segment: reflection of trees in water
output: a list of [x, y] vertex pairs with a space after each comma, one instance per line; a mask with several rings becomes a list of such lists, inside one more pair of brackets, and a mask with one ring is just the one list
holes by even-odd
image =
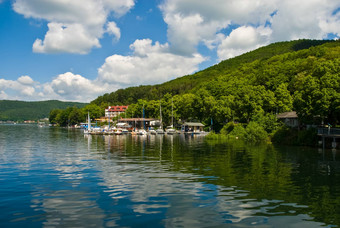
[[[312, 151], [302, 151], [298, 148], [292, 148], [284, 151], [280, 148], [276, 148], [271, 145], [246, 146], [240, 141], [221, 143], [207, 143], [203, 137], [195, 138], [182, 135], [176, 136], [154, 136], [121, 136], [110, 138], [109, 144], [105, 137], [106, 148], [110, 148], [110, 153], [115, 153], [126, 156], [127, 159], [157, 161], [162, 163], [158, 168], [184, 173], [193, 174], [201, 177], [196, 180], [207, 183], [227, 187], [234, 186], [247, 192], [244, 198], [260, 200], [274, 200], [262, 214], [268, 216], [269, 213], [294, 216], [300, 214], [309, 214], [315, 217], [315, 220], [322, 221], [328, 224], [340, 224], [339, 217], [340, 212], [339, 208], [340, 202], [339, 194], [340, 190], [338, 163], [329, 163], [333, 172], [329, 175], [320, 171], [320, 164], [317, 168], [321, 156]], [[239, 194], [237, 198], [243, 198]], [[154, 166], [155, 162], [149, 165]], [[261, 215], [262, 211], [257, 214]]]

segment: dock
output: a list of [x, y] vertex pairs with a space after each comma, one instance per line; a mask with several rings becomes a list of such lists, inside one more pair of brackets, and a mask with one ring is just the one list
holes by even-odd
[[338, 144], [337, 139], [339, 139], [340, 137], [340, 128], [333, 128], [327, 127], [329, 128], [323, 127], [325, 128], [318, 128], [318, 133], [316, 134], [322, 138], [322, 142], [320, 144], [322, 143], [323, 149], [325, 146], [325, 139], [328, 138], [332, 138], [333, 140], [332, 144], [332, 148], [334, 149], [336, 148]]

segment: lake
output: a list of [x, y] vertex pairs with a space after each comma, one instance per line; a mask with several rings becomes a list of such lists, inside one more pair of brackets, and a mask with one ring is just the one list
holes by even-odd
[[338, 227], [340, 223], [340, 151], [328, 150], [323, 151], [317, 148], [279, 147], [271, 145], [247, 145], [239, 141], [231, 142], [208, 141], [202, 136], [167, 135], [157, 136], [133, 136], [129, 135], [113, 136], [85, 136], [80, 129], [70, 129], [39, 127], [35, 125], [0, 125], [0, 227], [326, 227]]

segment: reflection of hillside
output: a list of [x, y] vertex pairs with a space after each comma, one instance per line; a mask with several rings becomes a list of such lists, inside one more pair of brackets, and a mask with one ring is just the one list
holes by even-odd
[[[212, 226], [218, 226], [223, 223], [234, 223], [245, 224], [249, 223], [262, 224], [267, 215], [253, 216], [262, 211], [267, 212], [272, 204], [281, 203], [268, 200], [258, 201], [250, 196], [250, 192], [241, 190], [237, 187], [228, 187], [209, 183], [216, 181], [216, 176], [207, 177], [201, 174], [199, 170], [195, 173], [195, 168], [188, 169], [191, 165], [181, 166], [178, 170], [177, 166], [183, 162], [190, 160], [186, 153], [193, 154], [197, 152], [192, 145], [185, 146], [185, 141], [179, 137], [131, 137], [127, 136], [122, 140], [112, 137], [104, 137], [105, 143], [108, 153], [99, 152], [104, 156], [102, 160], [98, 160], [98, 166], [103, 171], [98, 174], [103, 182], [99, 183], [112, 199], [112, 204], [118, 207], [123, 202], [128, 203], [128, 207], [133, 210], [133, 214], [139, 215], [134, 218], [135, 222], [143, 222], [153, 216], [165, 216], [162, 222], [171, 228], [175, 223], [179, 226], [197, 226], [208, 223]], [[122, 225], [130, 224], [123, 220], [125, 215], [117, 211], [115, 224]], [[126, 151], [118, 151], [123, 147]], [[106, 159], [113, 155], [112, 160]], [[179, 155], [184, 154], [183, 160]]]
[[[300, 170], [306, 168], [306, 164], [298, 161], [309, 155], [294, 150], [282, 152], [270, 145], [252, 146], [246, 146], [237, 143], [207, 144], [204, 140], [181, 136], [159, 136], [133, 137], [125, 136], [124, 140], [105, 139], [105, 144], [111, 153], [124, 157], [134, 163], [143, 160], [150, 170], [156, 169], [155, 173], [151, 172], [150, 178], [158, 176], [157, 172], [179, 172], [184, 174], [195, 175], [194, 181], [217, 185], [227, 189], [231, 186], [236, 189], [246, 190], [246, 194], [236, 194], [232, 201], [238, 200], [246, 202], [246, 207], [253, 208], [259, 216], [268, 216], [277, 214], [288, 215], [294, 215], [311, 213], [316, 215], [324, 207], [329, 206], [335, 209], [328, 214], [333, 220], [325, 219], [330, 225], [340, 210], [333, 205], [331, 198], [333, 194], [314, 194], [323, 197], [323, 204], [315, 204], [309, 197], [305, 195], [305, 191], [312, 193], [316, 184], [308, 177], [313, 174], [301, 175], [306, 171]], [[149, 182], [149, 186], [157, 192], [158, 181], [154, 185]], [[315, 177], [322, 178], [322, 172], [314, 171]], [[143, 191], [148, 196], [153, 195], [145, 192], [153, 192], [146, 187]], [[340, 185], [339, 181], [332, 188], [338, 190]], [[330, 185], [328, 181], [322, 182], [321, 186]], [[335, 164], [333, 170], [340, 164]], [[320, 215], [319, 221], [324, 221]], [[303, 185], [310, 184], [309, 188]], [[299, 179], [305, 180], [299, 183]], [[327, 192], [331, 190], [322, 189]], [[257, 202], [252, 205], [252, 201]]]

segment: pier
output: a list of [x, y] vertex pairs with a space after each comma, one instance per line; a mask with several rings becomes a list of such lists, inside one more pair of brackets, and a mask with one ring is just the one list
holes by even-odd
[[319, 144], [322, 144], [323, 148], [325, 147], [325, 139], [327, 138], [331, 138], [333, 139], [332, 146], [333, 149], [337, 148], [337, 139], [339, 139], [340, 137], [340, 128], [333, 128], [327, 127], [329, 128], [324, 127], [326, 128], [318, 128], [318, 137], [319, 135], [322, 139], [322, 142], [319, 141]]

